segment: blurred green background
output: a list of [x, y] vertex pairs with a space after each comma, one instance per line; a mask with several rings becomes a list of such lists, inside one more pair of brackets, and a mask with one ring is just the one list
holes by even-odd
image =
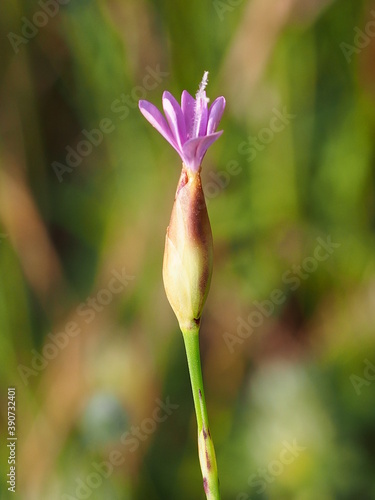
[[[163, 290], [161, 273], [164, 239], [180, 169], [180, 158], [139, 113], [136, 102], [143, 97], [161, 108], [161, 94], [166, 88], [178, 98], [184, 88], [194, 95], [205, 69], [210, 71], [208, 97], [226, 96], [227, 106], [220, 128], [225, 133], [206, 155], [202, 174], [215, 243], [214, 275], [201, 329], [201, 344], [208, 408], [217, 454], [223, 500], [273, 499], [324, 500], [375, 499], [375, 256], [374, 251], [375, 3], [358, 0], [214, 0], [209, 2], [152, 0], [50, 1], [3, 0], [1, 17], [0, 122], [0, 332], [1, 498], [38, 499], [187, 500], [204, 498], [197, 455], [195, 418], [182, 337]], [[7, 387], [16, 387], [17, 494], [7, 492]]]

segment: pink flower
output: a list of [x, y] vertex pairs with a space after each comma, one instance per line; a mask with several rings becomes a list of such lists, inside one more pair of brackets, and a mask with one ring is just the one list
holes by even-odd
[[208, 72], [205, 72], [197, 93], [194, 99], [185, 89], [182, 93], [180, 106], [176, 99], [167, 90], [163, 94], [162, 103], [166, 119], [154, 105], [144, 100], [139, 100], [139, 109], [145, 117], [151, 124], [173, 147], [177, 151], [186, 167], [195, 172], [199, 171], [204, 156], [210, 146], [219, 138], [223, 131], [216, 132], [219, 123], [225, 108], [225, 98], [221, 96], [216, 99], [208, 109], [208, 100], [205, 90], [208, 80]]

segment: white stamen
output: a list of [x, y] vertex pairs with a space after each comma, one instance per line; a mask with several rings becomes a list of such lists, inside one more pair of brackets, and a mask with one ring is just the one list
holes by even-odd
[[194, 122], [192, 134], [192, 137], [198, 137], [200, 123], [202, 115], [203, 102], [208, 103], [210, 99], [206, 95], [205, 89], [208, 83], [208, 71], [205, 71], [201, 82], [197, 91], [196, 96], [194, 112]]
[[205, 93], [205, 89], [208, 83], [208, 71], [205, 71], [201, 82], [199, 86], [199, 88], [196, 94], [196, 98], [197, 100], [201, 98], [205, 99], [207, 103], [210, 100], [206, 97]]

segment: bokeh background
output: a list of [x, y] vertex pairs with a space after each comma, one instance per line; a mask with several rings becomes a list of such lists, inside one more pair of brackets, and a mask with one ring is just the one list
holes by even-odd
[[[215, 265], [211, 290], [203, 316], [201, 346], [209, 414], [217, 453], [223, 499], [367, 500], [375, 498], [375, 256], [374, 251], [375, 3], [361, 0], [217, 0], [188, 2], [159, 0], [66, 0], [60, 4], [45, 1], [3, 0], [1, 10], [0, 128], [0, 332], [1, 498], [38, 499], [187, 500], [204, 498], [197, 456], [195, 419], [182, 337], [163, 290], [161, 273], [164, 239], [180, 169], [180, 158], [138, 112], [137, 100], [144, 97], [160, 107], [165, 88], [178, 97], [184, 88], [194, 95], [204, 70], [210, 70], [208, 97], [226, 96], [227, 107], [220, 127], [226, 132], [207, 154], [202, 172], [215, 244]], [[17, 494], [7, 492], [7, 386], [17, 389]], [[155, 422], [153, 415], [160, 402], [175, 405], [164, 422]], [[90, 132], [93, 144], [82, 143]]]

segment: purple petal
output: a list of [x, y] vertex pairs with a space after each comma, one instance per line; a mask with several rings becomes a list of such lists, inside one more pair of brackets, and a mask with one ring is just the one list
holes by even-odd
[[210, 108], [209, 113], [207, 128], [207, 134], [211, 134], [215, 132], [223, 114], [225, 108], [226, 102], [224, 97], [218, 97], [212, 104]]
[[186, 90], [183, 90], [181, 98], [181, 106], [182, 112], [184, 116], [187, 135], [187, 137], [189, 140], [192, 136], [194, 122], [195, 100]]
[[149, 122], [178, 152], [180, 152], [179, 148], [178, 148], [168, 125], [165, 119], [161, 113], [153, 104], [149, 102], [144, 100], [139, 100], [139, 109], [143, 115]]
[[220, 131], [210, 135], [191, 139], [186, 142], [183, 147], [183, 155], [184, 161], [187, 167], [194, 171], [198, 171], [201, 164], [204, 156], [208, 149], [221, 135], [224, 131]]
[[162, 100], [164, 112], [176, 143], [181, 150], [186, 140], [186, 130], [184, 117], [181, 109], [176, 99], [168, 91], [164, 91]]

